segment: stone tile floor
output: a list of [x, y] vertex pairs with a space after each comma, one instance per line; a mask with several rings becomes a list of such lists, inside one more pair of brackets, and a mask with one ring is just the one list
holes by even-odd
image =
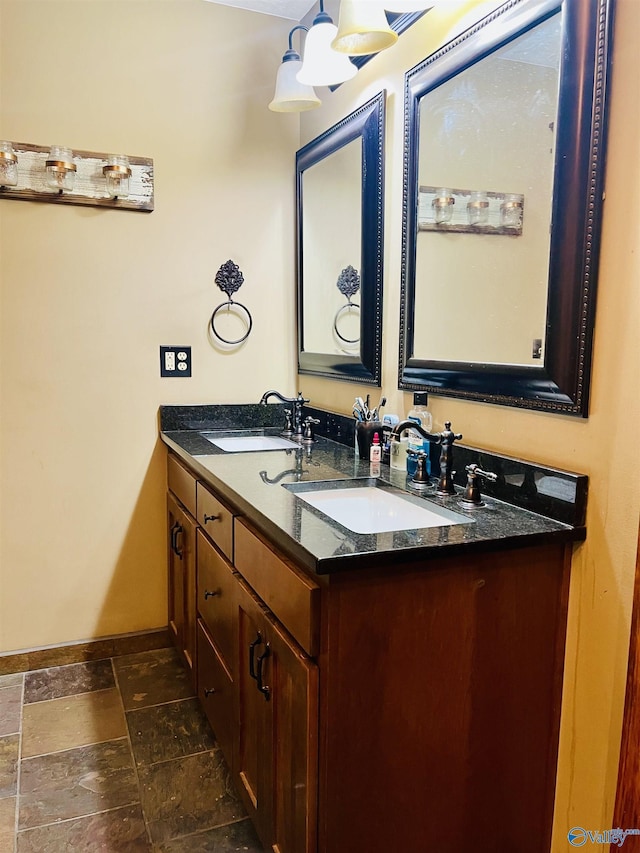
[[96, 661], [62, 666], [0, 677], [0, 852], [5, 853], [212, 853], [264, 853], [233, 787], [228, 769], [177, 656], [170, 648]]

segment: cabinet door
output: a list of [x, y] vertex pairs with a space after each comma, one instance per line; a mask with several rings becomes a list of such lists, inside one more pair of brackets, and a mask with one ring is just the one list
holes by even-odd
[[236, 757], [234, 762], [237, 787], [255, 827], [263, 843], [268, 845], [272, 836], [273, 754], [273, 706], [269, 692], [265, 692], [263, 683], [258, 682], [258, 671], [262, 675], [266, 658], [270, 651], [266, 634], [266, 622], [263, 608], [245, 585], [238, 581], [235, 590], [238, 622], [238, 660], [235, 673], [238, 732]]
[[318, 669], [316, 664], [295, 644], [278, 624], [269, 621], [267, 636], [271, 652], [263, 667], [263, 681], [271, 690], [272, 711], [274, 718], [274, 745], [273, 768], [274, 805], [272, 827], [272, 847], [279, 853], [315, 853], [317, 846], [318, 710]]
[[233, 698], [233, 681], [208, 633], [205, 623], [199, 618], [197, 628], [198, 650], [197, 656], [198, 664], [198, 696], [229, 766], [233, 767], [233, 748], [234, 736], [233, 713], [234, 709]]
[[236, 776], [244, 801], [265, 846], [279, 853], [315, 853], [317, 845], [317, 792], [318, 668], [292, 640], [242, 582], [238, 582], [237, 590], [240, 648], [236, 683], [237, 687], [239, 733]]
[[196, 563], [195, 559], [196, 525], [195, 521], [178, 503], [170, 493], [168, 497], [169, 551], [168, 565], [169, 569], [169, 627], [176, 646], [182, 655], [194, 681], [195, 680], [196, 648]]

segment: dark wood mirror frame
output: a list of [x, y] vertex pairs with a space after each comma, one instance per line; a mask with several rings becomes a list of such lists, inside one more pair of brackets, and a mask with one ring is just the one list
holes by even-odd
[[[384, 149], [385, 91], [376, 96], [302, 148], [296, 154], [297, 269], [298, 345], [298, 373], [308, 374], [380, 386], [381, 380], [383, 250]], [[304, 350], [303, 223], [303, 178], [305, 170], [328, 157], [350, 142], [359, 138], [362, 142], [361, 203], [362, 207], [360, 260], [360, 354], [355, 356], [348, 355], [308, 352]]]
[[[511, 0], [405, 74], [405, 122], [403, 250], [401, 293], [399, 389], [425, 390], [442, 395], [587, 417], [603, 193], [606, 131], [606, 100], [610, 68], [614, 0]], [[549, 272], [545, 357], [542, 367], [420, 360], [413, 357], [415, 336], [428, 334], [428, 329], [414, 327], [418, 171], [419, 104], [425, 94], [552, 15], [562, 9], [562, 48]], [[432, 322], [456, 324], [456, 316], [436, 316]]]

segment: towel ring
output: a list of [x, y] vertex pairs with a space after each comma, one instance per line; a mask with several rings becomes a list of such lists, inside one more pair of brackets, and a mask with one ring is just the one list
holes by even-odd
[[[226, 344], [231, 345], [236, 345], [245, 341], [248, 337], [252, 329], [252, 318], [248, 309], [242, 304], [229, 299], [227, 302], [224, 302], [217, 306], [213, 312], [210, 321], [210, 325], [213, 333], [216, 338]], [[214, 323], [217, 313], [225, 308], [230, 312], [232, 307], [241, 309], [245, 313], [247, 322], [247, 331], [243, 336], [235, 340], [230, 340], [226, 339], [220, 334], [216, 330]]]
[[335, 314], [333, 328], [338, 338], [345, 343], [350, 344], [354, 344], [360, 342], [360, 336], [354, 339], [350, 339], [341, 334], [338, 328], [338, 321], [342, 312], [354, 309], [360, 310], [359, 304], [352, 302], [351, 297], [357, 293], [360, 287], [360, 277], [358, 272], [353, 266], [349, 265], [340, 272], [336, 284], [338, 289], [347, 299], [347, 303], [339, 308]]
[[[232, 294], [238, 291], [244, 281], [244, 277], [238, 266], [232, 260], [228, 261], [221, 265], [215, 277], [215, 282], [220, 289], [227, 294], [228, 299], [215, 308], [210, 319], [210, 325], [213, 335], [222, 342], [228, 345], [237, 345], [242, 343], [249, 337], [253, 323], [251, 314], [246, 306], [232, 299]], [[233, 306], [245, 314], [247, 323], [247, 330], [245, 334], [236, 340], [229, 340], [223, 337], [215, 328], [215, 319], [219, 311], [226, 308], [229, 313]]]

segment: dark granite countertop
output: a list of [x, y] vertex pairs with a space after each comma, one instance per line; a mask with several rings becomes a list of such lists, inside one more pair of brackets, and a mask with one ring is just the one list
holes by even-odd
[[[314, 573], [325, 574], [341, 570], [426, 560], [470, 549], [487, 550], [529, 546], [557, 541], [576, 541], [586, 538], [583, 518], [573, 525], [484, 494], [485, 507], [469, 511], [459, 505], [462, 488], [458, 486], [458, 495], [444, 498], [431, 495], [419, 497], [407, 490], [405, 473], [380, 464], [378, 478], [385, 484], [413, 495], [412, 502], [438, 504], [470, 519], [470, 523], [373, 534], [357, 534], [335, 522], [290, 491], [285, 485], [369, 478], [372, 472], [368, 461], [359, 461], [353, 447], [339, 442], [346, 431], [342, 429], [337, 441], [321, 437], [309, 448], [233, 453], [224, 453], [202, 436], [201, 430], [230, 429], [239, 423], [227, 415], [229, 407], [224, 407], [225, 418], [208, 417], [216, 407], [165, 407], [161, 411], [161, 436], [166, 445], [187, 463], [199, 477], [294, 561]], [[548, 498], [548, 502], [575, 505], [576, 495], [586, 501], [586, 478], [566, 472], [535, 468], [538, 484], [547, 481], [546, 489], [552, 493], [557, 487], [569, 489], [559, 500]], [[277, 406], [267, 406], [266, 430], [278, 435], [278, 428], [273, 426]], [[207, 417], [175, 415], [178, 408], [207, 410]], [[515, 477], [526, 478], [516, 471], [501, 478], [508, 484]], [[462, 456], [483, 454], [472, 448], [461, 449]], [[240, 422], [246, 428], [259, 424], [244, 416]], [[521, 463], [528, 470], [530, 463]]]

